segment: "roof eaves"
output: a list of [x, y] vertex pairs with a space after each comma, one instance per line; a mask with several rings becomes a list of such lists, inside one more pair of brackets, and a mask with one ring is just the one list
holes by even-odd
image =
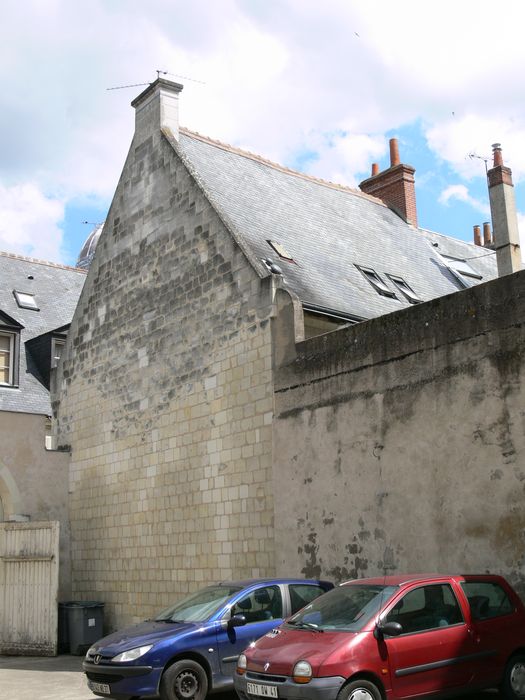
[[253, 253], [243, 236], [227, 215], [214, 199], [212, 195], [208, 192], [205, 185], [200, 176], [189, 159], [185, 155], [179, 147], [177, 142], [170, 129], [161, 128], [162, 133], [175, 151], [208, 200], [226, 228], [230, 233], [235, 241], [239, 246], [253, 268], [260, 278], [268, 278], [271, 274], [267, 267]]

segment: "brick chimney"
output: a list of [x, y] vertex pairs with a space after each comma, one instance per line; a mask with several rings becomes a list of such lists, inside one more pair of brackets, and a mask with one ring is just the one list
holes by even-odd
[[484, 247], [491, 247], [492, 245], [492, 236], [490, 222], [484, 222], [483, 225], [483, 243]]
[[475, 245], [480, 246], [482, 245], [481, 240], [481, 227], [478, 225], [474, 225], [473, 227], [474, 243]]
[[409, 223], [417, 227], [417, 215], [414, 174], [416, 170], [411, 166], [400, 163], [398, 141], [394, 137], [390, 141], [390, 167], [380, 173], [377, 163], [372, 165], [372, 176], [360, 183], [359, 187], [364, 192], [375, 196], [383, 200], [387, 206]]
[[140, 143], [147, 139], [153, 132], [157, 132], [166, 128], [177, 141], [179, 137], [179, 112], [178, 105], [179, 93], [184, 89], [182, 85], [159, 77], [131, 102], [131, 106], [135, 108], [135, 139]]
[[491, 214], [492, 218], [493, 244], [497, 257], [498, 275], [502, 276], [522, 269], [522, 265], [514, 190], [511, 169], [503, 165], [501, 145], [497, 143], [492, 146], [494, 159], [493, 166], [487, 174]]

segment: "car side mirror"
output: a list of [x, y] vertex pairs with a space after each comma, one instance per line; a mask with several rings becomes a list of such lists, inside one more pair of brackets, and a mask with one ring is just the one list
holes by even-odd
[[245, 615], [241, 614], [236, 614], [232, 616], [228, 622], [228, 626], [229, 628], [246, 625], [247, 621]]
[[374, 631], [374, 636], [378, 639], [382, 639], [384, 635], [391, 636], [397, 636], [403, 633], [402, 625], [398, 622], [393, 621], [389, 621], [384, 623], [378, 623]]

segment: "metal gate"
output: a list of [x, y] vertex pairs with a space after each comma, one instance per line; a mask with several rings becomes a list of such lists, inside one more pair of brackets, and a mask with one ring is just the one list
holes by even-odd
[[0, 654], [51, 656], [57, 654], [57, 608], [59, 549], [59, 522], [0, 522]]

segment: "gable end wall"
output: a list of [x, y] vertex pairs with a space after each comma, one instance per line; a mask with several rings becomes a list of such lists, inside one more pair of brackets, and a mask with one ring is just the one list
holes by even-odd
[[74, 598], [102, 600], [105, 604], [107, 630], [148, 617], [180, 596], [205, 584], [225, 578], [273, 575], [273, 502], [271, 490], [271, 448], [272, 392], [269, 288], [257, 276], [161, 131], [134, 140], [70, 331], [57, 385], [61, 399], [54, 402], [59, 444], [71, 446], [70, 501], [72, 540], [72, 582]]

